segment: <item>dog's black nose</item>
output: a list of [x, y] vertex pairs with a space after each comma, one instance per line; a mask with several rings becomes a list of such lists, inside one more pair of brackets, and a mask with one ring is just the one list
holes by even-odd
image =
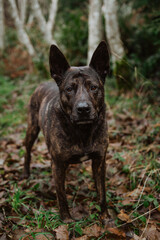
[[86, 102], [80, 102], [79, 104], [78, 102], [77, 109], [78, 114], [83, 115], [81, 114], [85, 114], [85, 115], [90, 113], [91, 109], [88, 103]]

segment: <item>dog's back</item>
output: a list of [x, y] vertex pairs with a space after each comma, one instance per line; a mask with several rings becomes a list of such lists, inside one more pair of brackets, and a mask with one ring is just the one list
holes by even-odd
[[55, 99], [59, 97], [58, 93], [59, 91], [57, 86], [55, 82], [45, 82], [47, 83], [42, 83], [42, 84], [38, 86], [32, 95], [30, 99], [29, 106], [29, 111], [39, 112], [40, 107], [42, 103], [44, 100], [45, 98], [48, 102], [51, 98], [55, 98]]

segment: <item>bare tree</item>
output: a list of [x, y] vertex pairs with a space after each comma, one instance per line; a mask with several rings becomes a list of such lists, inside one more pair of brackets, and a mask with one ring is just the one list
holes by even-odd
[[0, 50], [3, 50], [4, 48], [4, 11], [3, 4], [3, 0], [0, 0]]
[[90, 60], [93, 53], [93, 52], [98, 44], [102, 39], [102, 10], [101, 12], [102, 6], [102, 0], [90, 0], [89, 3], [89, 12], [88, 27], [89, 31], [88, 40], [88, 58], [87, 62], [89, 63]]
[[117, 61], [119, 61], [124, 55], [124, 50], [123, 45], [121, 41], [119, 29], [117, 15], [117, 1], [115, 0], [104, 0], [104, 6], [103, 6], [105, 21], [105, 25], [106, 35], [111, 51], [112, 56], [112, 60], [113, 64]]
[[31, 0], [31, 5], [34, 16], [37, 20], [37, 22], [39, 26], [39, 28], [43, 35], [45, 41], [49, 44], [55, 43], [55, 42], [52, 37], [52, 31], [55, 23], [55, 19], [57, 11], [58, 4], [58, 0], [53, 0], [51, 1], [49, 14], [48, 21], [46, 21], [41, 10], [40, 4], [39, 4], [38, 0]]
[[11, 14], [15, 24], [17, 31], [18, 37], [20, 42], [25, 45], [27, 49], [29, 54], [30, 54], [32, 57], [35, 53], [34, 49], [31, 43], [28, 35], [25, 30], [22, 22], [19, 16], [18, 10], [17, 7], [15, 0], [8, 0], [10, 4], [11, 8]]

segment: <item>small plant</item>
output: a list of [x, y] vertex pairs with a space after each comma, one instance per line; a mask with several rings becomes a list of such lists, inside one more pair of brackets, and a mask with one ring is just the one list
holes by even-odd
[[36, 211], [35, 212], [35, 218], [37, 226], [40, 230], [40, 228], [45, 228], [49, 230], [50, 230], [54, 229], [63, 224], [62, 220], [60, 218], [59, 214], [57, 212], [53, 212], [49, 210], [47, 210], [42, 207], [40, 207], [40, 209]]
[[14, 211], [19, 214], [21, 215], [21, 208], [24, 207], [29, 210], [29, 206], [28, 206], [24, 203], [28, 202], [28, 200], [33, 198], [33, 196], [27, 193], [29, 192], [27, 191], [28, 190], [24, 191], [20, 188], [16, 186], [14, 188], [14, 192], [13, 196], [9, 196], [9, 202], [11, 202], [11, 205]]

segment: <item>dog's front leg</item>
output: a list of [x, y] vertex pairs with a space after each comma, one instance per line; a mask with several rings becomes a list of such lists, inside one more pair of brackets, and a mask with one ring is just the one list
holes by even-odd
[[68, 167], [67, 164], [59, 163], [54, 163], [53, 161], [52, 166], [52, 173], [54, 178], [56, 190], [58, 204], [59, 206], [59, 210], [61, 219], [68, 223], [72, 221], [71, 214], [70, 216], [67, 200], [65, 190], [65, 175], [67, 167]]
[[103, 158], [93, 159], [92, 162], [92, 166], [93, 176], [95, 183], [95, 185], [97, 192], [100, 204], [102, 214], [103, 213], [104, 213], [106, 209], [106, 199], [105, 182], [105, 174], [106, 170], [105, 157]]

